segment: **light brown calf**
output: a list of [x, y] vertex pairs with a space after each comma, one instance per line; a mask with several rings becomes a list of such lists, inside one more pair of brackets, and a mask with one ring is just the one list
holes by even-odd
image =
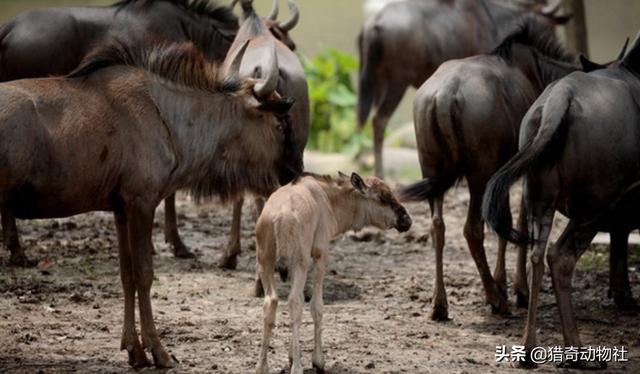
[[366, 182], [354, 172], [350, 178], [342, 174], [336, 180], [330, 177], [305, 174], [297, 180], [278, 189], [267, 201], [256, 225], [258, 274], [264, 288], [264, 325], [262, 345], [256, 373], [268, 373], [267, 354], [270, 338], [274, 327], [278, 298], [275, 287], [274, 271], [277, 264], [286, 263], [292, 278], [288, 302], [292, 323], [292, 339], [289, 355], [292, 373], [303, 373], [301, 362], [299, 336], [303, 305], [303, 289], [312, 259], [316, 267], [313, 294], [311, 301], [311, 312], [314, 323], [314, 349], [312, 359], [313, 366], [321, 373], [324, 369], [324, 363], [321, 341], [323, 296], [322, 291], [330, 241], [336, 236], [349, 230], [359, 230], [369, 225], [384, 229], [395, 228], [401, 232], [408, 231], [412, 222], [410, 216], [383, 181], [374, 177], [367, 178]]

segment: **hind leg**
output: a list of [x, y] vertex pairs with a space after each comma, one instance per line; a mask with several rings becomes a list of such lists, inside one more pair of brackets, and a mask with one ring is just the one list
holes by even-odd
[[375, 114], [373, 118], [374, 164], [375, 175], [380, 178], [384, 178], [383, 157], [383, 152], [384, 134], [388, 123], [393, 113], [399, 104], [406, 90], [406, 85], [395, 85], [387, 88], [379, 103]]
[[263, 336], [262, 338], [260, 354], [256, 370], [256, 374], [269, 374], [268, 362], [267, 358], [271, 336], [275, 326], [278, 297], [275, 287], [274, 270], [274, 265], [272, 261], [271, 262], [267, 261], [264, 266], [258, 265], [259, 269], [258, 271], [261, 281], [261, 285], [264, 284], [264, 295], [265, 295], [263, 308], [264, 314]]
[[327, 258], [326, 251], [318, 251], [323, 254], [316, 260], [315, 269], [315, 277], [313, 289], [313, 293], [310, 304], [311, 312], [314, 324], [314, 349], [312, 357], [312, 363], [317, 373], [324, 373], [324, 357], [322, 347], [322, 330], [323, 308], [323, 283], [327, 262]]
[[21, 245], [20, 246], [19, 235], [17, 228], [15, 217], [4, 206], [1, 210], [3, 235], [3, 238], [6, 249], [10, 251], [11, 254], [9, 264], [13, 266], [26, 267], [34, 266], [36, 264], [27, 258]]
[[[513, 286], [516, 297], [517, 308], [526, 308], [528, 303], [529, 293], [527, 282], [526, 262], [527, 252], [527, 246], [523, 245], [517, 245], [517, 254], [516, 273]], [[520, 210], [518, 218], [517, 228], [519, 232], [523, 233], [527, 231], [527, 217], [525, 209], [524, 199], [521, 200]]]
[[445, 225], [443, 219], [443, 196], [429, 200], [432, 217], [432, 244], [434, 249], [435, 255], [436, 274], [435, 278], [434, 291], [432, 301], [432, 309], [431, 320], [445, 321], [448, 320], [448, 306], [445, 288], [443, 278], [443, 253], [445, 234]]
[[496, 282], [491, 274], [486, 258], [484, 243], [484, 223], [481, 216], [481, 202], [484, 191], [485, 183], [475, 183], [469, 180], [470, 200], [464, 231], [464, 235], [466, 239], [473, 259], [479, 272], [485, 291], [487, 303], [491, 305], [493, 313], [505, 315], [509, 313], [509, 307], [506, 295], [501, 292]]
[[219, 267], [226, 269], [236, 269], [237, 265], [237, 258], [241, 251], [240, 237], [241, 235], [241, 227], [242, 209], [244, 201], [244, 197], [240, 197], [234, 202], [233, 209], [232, 226], [228, 244], [224, 252], [219, 261]]
[[[507, 243], [507, 241], [500, 237], [498, 239], [498, 249], [495, 268], [493, 275], [493, 277], [499, 289], [506, 297], [507, 293], [507, 281], [505, 265], [505, 258]], [[506, 204], [507, 209], [503, 213], [505, 222], [512, 222], [512, 216], [509, 207], [508, 197], [507, 199]]]
[[304, 303], [303, 298], [303, 290], [306, 282], [307, 274], [307, 267], [300, 263], [293, 264], [292, 272], [291, 289], [288, 301], [289, 310], [291, 321], [292, 336], [289, 356], [291, 367], [290, 374], [303, 374], [303, 368], [301, 360], [300, 335], [300, 328], [302, 320], [302, 315]]
[[174, 256], [178, 258], [195, 258], [195, 254], [191, 252], [187, 246], [183, 242], [179, 234], [177, 223], [177, 217], [175, 203], [175, 193], [165, 199], [165, 223], [164, 227], [165, 243], [169, 243], [173, 250]]
[[611, 243], [610, 248], [610, 283], [609, 296], [614, 298], [615, 303], [618, 308], [622, 310], [638, 310], [638, 304], [632, 295], [629, 281], [628, 266], [628, 242], [629, 230], [619, 230], [610, 232]]

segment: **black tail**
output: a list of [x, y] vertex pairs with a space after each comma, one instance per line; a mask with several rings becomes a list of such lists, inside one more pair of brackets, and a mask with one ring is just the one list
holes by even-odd
[[457, 173], [453, 172], [449, 172], [438, 176], [426, 178], [401, 190], [400, 195], [400, 199], [403, 201], [422, 201], [440, 196], [442, 196], [447, 190], [453, 186], [459, 177]]
[[543, 111], [541, 106], [532, 110], [539, 110], [541, 114], [533, 115], [531, 120], [540, 122], [537, 134], [511, 159], [492, 177], [488, 184], [483, 200], [482, 216], [498, 235], [511, 242], [522, 245], [529, 244], [534, 240], [528, 234], [519, 232], [512, 227], [512, 222], [507, 221], [503, 212], [508, 208], [508, 196], [511, 185], [532, 168], [540, 166], [542, 162], [550, 159], [544, 155], [549, 154], [553, 144], [558, 144], [562, 138], [561, 126], [570, 104], [571, 93], [568, 88], [553, 90], [546, 98]]
[[358, 129], [362, 129], [368, 118], [374, 100], [376, 87], [375, 76], [375, 70], [381, 59], [383, 50], [379, 35], [379, 28], [375, 25], [369, 34], [365, 36], [366, 30], [362, 30], [358, 38], [360, 63], [357, 113]]

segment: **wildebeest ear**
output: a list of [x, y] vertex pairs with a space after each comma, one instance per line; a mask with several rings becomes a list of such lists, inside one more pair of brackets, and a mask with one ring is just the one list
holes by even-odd
[[556, 25], [563, 25], [570, 21], [573, 16], [572, 14], [566, 14], [568, 15], [558, 16], [552, 16], [552, 19]]
[[354, 172], [351, 176], [351, 183], [356, 190], [362, 193], [366, 193], [368, 187], [366, 185], [364, 181], [358, 174]]
[[579, 55], [579, 60], [581, 65], [584, 72], [589, 72], [606, 68], [606, 66], [594, 62], [590, 60], [585, 56], [582, 54]]
[[271, 112], [278, 114], [286, 114], [290, 109], [295, 102], [295, 99], [290, 97], [285, 97], [283, 98], [266, 100], [261, 102], [260, 106], [258, 108], [259, 110]]

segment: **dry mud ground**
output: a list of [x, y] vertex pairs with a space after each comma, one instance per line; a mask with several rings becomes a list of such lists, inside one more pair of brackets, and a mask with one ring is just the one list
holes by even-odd
[[[460, 186], [446, 197], [447, 243], [445, 253], [445, 270], [451, 322], [434, 322], [429, 319], [433, 277], [433, 251], [425, 236], [429, 227], [426, 204], [409, 205], [415, 224], [408, 234], [393, 232], [346, 235], [334, 242], [325, 289], [324, 346], [328, 373], [479, 373], [526, 372], [495, 361], [495, 346], [519, 344], [527, 311], [514, 309], [511, 318], [492, 316], [484, 301], [482, 286], [461, 234], [467, 201], [466, 189]], [[44, 271], [6, 267], [7, 253], [0, 253], [0, 372], [23, 373], [64, 373], [75, 372], [112, 373], [133, 372], [126, 365], [126, 353], [119, 350], [123, 311], [114, 226], [110, 214], [95, 213], [67, 219], [19, 222], [23, 242], [30, 256], [51, 266]], [[242, 243], [244, 251], [237, 271], [222, 271], [215, 264], [226, 242], [230, 208], [213, 205], [196, 208], [183, 196], [179, 202], [181, 232], [187, 244], [198, 252], [199, 260], [174, 260], [163, 240], [160, 223], [156, 224], [154, 240], [158, 253], [155, 257], [156, 280], [152, 289], [155, 318], [164, 343], [180, 362], [174, 373], [250, 373], [256, 362], [262, 326], [262, 300], [250, 297], [254, 267], [253, 220], [250, 208], [245, 210]], [[629, 347], [629, 363], [611, 363], [606, 372], [640, 373], [640, 318], [617, 311], [606, 296], [608, 274], [606, 253], [588, 254], [574, 277], [574, 295], [583, 344]], [[280, 373], [288, 366], [287, 350], [290, 334], [286, 300], [287, 284], [279, 284], [280, 303], [270, 359], [271, 372]], [[557, 310], [547, 274], [543, 288], [538, 331], [542, 346], [561, 345], [562, 339]], [[313, 325], [307, 307], [302, 331], [303, 363], [310, 369]], [[631, 262], [634, 295], [640, 297], [638, 262]], [[494, 264], [496, 237], [487, 233], [487, 247], [490, 264]], [[534, 372], [565, 371], [546, 363]], [[512, 271], [516, 251], [508, 251], [508, 270]], [[155, 220], [162, 222], [161, 210]]]

